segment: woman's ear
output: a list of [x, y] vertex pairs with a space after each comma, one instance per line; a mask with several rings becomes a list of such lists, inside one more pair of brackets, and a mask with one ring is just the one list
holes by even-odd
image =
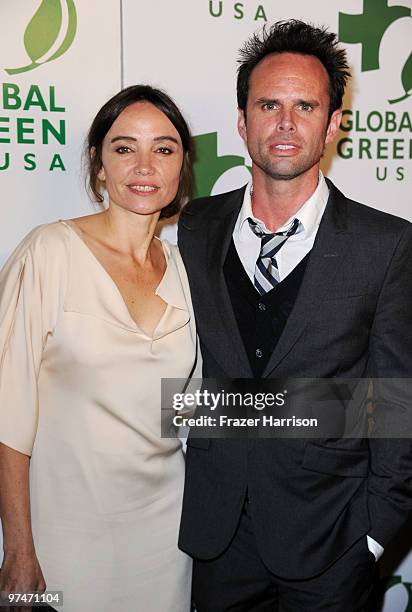
[[105, 173], [103, 166], [102, 166], [97, 175], [97, 178], [102, 182], [104, 182], [106, 180]]
[[[102, 165], [97, 175], [97, 178], [102, 182], [104, 182], [106, 177], [105, 178], [105, 174], [103, 166]], [[89, 150], [89, 154], [92, 161], [93, 160], [96, 154], [96, 149], [95, 147], [91, 147], [91, 149]]]

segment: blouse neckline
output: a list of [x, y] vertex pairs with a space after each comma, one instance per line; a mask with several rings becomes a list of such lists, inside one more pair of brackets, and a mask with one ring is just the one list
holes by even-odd
[[111, 286], [117, 296], [122, 308], [123, 314], [127, 328], [131, 329], [152, 340], [159, 338], [167, 334], [168, 321], [171, 316], [171, 309], [176, 308], [185, 312], [183, 314], [186, 321], [186, 314], [188, 317], [188, 308], [182, 291], [179, 294], [178, 272], [176, 265], [171, 256], [169, 245], [165, 242], [156, 237], [161, 243], [166, 262], [166, 269], [154, 293], [159, 296], [166, 304], [166, 308], [155, 327], [151, 336], [139, 326], [133, 318], [121, 293], [115, 281], [94, 253], [87, 244], [81, 234], [81, 230], [70, 220], [59, 220], [59, 222], [68, 227], [72, 235], [76, 236], [88, 258], [100, 272], [101, 277]]

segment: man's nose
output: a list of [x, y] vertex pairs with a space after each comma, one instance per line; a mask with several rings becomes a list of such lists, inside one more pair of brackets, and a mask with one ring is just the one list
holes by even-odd
[[296, 129], [296, 127], [292, 110], [286, 109], [282, 109], [279, 118], [278, 126], [277, 127], [279, 131], [286, 132], [294, 132]]

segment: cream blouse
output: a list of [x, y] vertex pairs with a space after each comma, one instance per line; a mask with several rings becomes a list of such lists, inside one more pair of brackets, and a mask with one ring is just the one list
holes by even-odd
[[[144, 601], [143, 586], [136, 596], [136, 577], [151, 569], [159, 575], [163, 566], [173, 582], [178, 561], [182, 566], [180, 584], [171, 588], [179, 599], [175, 605], [167, 592], [167, 578], [163, 580], [168, 610], [185, 609], [188, 594], [188, 559], [177, 548], [177, 534], [183, 484], [184, 460], [179, 439], [160, 438], [160, 378], [187, 378], [193, 369], [196, 355], [196, 334], [186, 274], [177, 247], [163, 242], [167, 268], [156, 292], [168, 305], [151, 338], [133, 320], [116, 285], [81, 238], [67, 222], [61, 221], [35, 228], [15, 250], [0, 274], [0, 442], [31, 456], [30, 469], [31, 512], [35, 545], [48, 589], [65, 590], [65, 610], [80, 612], [84, 609], [105, 609], [102, 602], [115, 601], [118, 610], [127, 609], [137, 595]], [[137, 583], [149, 583], [147, 610], [157, 610], [162, 603], [151, 600], [150, 581], [147, 577]], [[132, 593], [123, 608], [119, 603], [123, 591]], [[117, 588], [119, 592], [117, 600], [110, 600]]]

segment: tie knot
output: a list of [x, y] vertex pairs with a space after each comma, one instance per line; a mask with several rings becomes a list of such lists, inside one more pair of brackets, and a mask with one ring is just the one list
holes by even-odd
[[251, 218], [248, 218], [249, 225], [254, 234], [262, 239], [262, 245], [270, 241], [276, 237], [282, 238], [283, 237], [288, 238], [292, 235], [296, 233], [300, 224], [299, 220], [295, 217], [288, 230], [272, 233], [264, 231], [260, 225], [255, 221]]

